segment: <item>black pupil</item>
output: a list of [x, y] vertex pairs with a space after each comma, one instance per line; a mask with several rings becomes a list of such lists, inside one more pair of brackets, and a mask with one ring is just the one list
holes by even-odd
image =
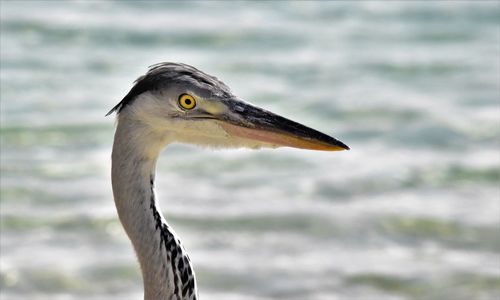
[[185, 99], [185, 104], [187, 105], [191, 105], [191, 100], [189, 99]]

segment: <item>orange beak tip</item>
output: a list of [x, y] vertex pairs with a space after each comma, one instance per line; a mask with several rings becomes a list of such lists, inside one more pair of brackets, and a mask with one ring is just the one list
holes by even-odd
[[326, 151], [339, 151], [350, 150], [350, 148], [346, 146], [347, 147], [335, 146]]

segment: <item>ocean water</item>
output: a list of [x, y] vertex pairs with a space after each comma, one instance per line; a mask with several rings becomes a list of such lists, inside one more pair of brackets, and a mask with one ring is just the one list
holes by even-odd
[[500, 5], [497, 1], [397, 2], [209, 2], [1, 1], [0, 50], [1, 163], [0, 204], [0, 299], [142, 299], [142, 282], [133, 250], [116, 216], [110, 183], [110, 159], [115, 119], [103, 116], [129, 91], [133, 81], [152, 64], [163, 61], [185, 62], [223, 79], [241, 98], [342, 139], [353, 150], [330, 154], [292, 149], [215, 151], [182, 145], [170, 145], [159, 160], [157, 194], [167, 219], [181, 237], [196, 268], [201, 299], [261, 300], [266, 299], [432, 299], [441, 300], [500, 299]]

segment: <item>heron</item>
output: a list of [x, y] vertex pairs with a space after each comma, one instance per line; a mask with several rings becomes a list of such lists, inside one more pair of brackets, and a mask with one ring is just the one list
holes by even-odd
[[191, 261], [178, 236], [163, 216], [154, 192], [156, 163], [160, 153], [168, 144], [178, 142], [213, 148], [266, 148], [289, 147], [314, 150], [332, 151], [349, 150], [348, 146], [337, 139], [249, 103], [238, 97], [221, 80], [187, 64], [164, 62], [149, 67], [145, 75], [138, 78], [129, 92], [106, 116], [116, 112], [117, 118], [112, 154], [112, 166], [111, 171], [113, 195], [119, 219], [133, 245], [142, 273], [145, 300], [198, 300], [197, 282]]

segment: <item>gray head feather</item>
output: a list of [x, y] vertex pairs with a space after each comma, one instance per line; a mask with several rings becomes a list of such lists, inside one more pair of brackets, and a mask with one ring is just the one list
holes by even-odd
[[166, 88], [171, 84], [176, 83], [208, 91], [212, 95], [224, 98], [229, 98], [232, 94], [228, 86], [215, 77], [207, 74], [189, 65], [180, 63], [163, 62], [150, 66], [148, 72], [136, 80], [134, 85], [127, 95], [114, 107], [105, 115], [107, 116], [114, 112], [120, 113], [123, 108], [131, 103], [141, 94], [148, 91], [153, 92]]

